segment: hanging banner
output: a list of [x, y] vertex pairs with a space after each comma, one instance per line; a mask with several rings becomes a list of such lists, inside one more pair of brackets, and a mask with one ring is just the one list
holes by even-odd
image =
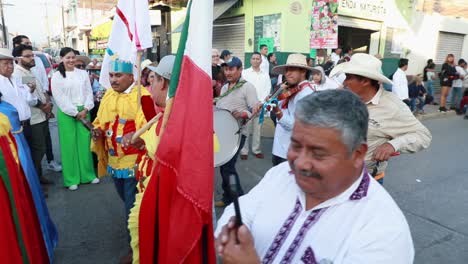
[[310, 49], [320, 49], [337, 48], [338, 44], [338, 0], [314, 0], [312, 3], [312, 13], [311, 28]]

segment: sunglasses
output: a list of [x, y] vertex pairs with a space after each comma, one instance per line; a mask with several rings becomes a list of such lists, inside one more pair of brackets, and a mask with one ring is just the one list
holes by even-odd
[[80, 69], [84, 69], [85, 67], [85, 65], [83, 64], [75, 64], [75, 67]]

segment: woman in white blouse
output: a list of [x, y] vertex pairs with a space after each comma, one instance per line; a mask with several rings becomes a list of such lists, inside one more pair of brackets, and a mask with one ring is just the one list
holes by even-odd
[[60, 52], [61, 60], [58, 69], [54, 74], [51, 81], [51, 87], [54, 99], [58, 107], [58, 121], [60, 145], [62, 156], [62, 165], [64, 182], [64, 186], [72, 190], [76, 190], [79, 184], [88, 183], [99, 183], [99, 179], [96, 176], [93, 166], [92, 158], [90, 150], [90, 143], [91, 137], [90, 133], [80, 120], [85, 119], [90, 120], [89, 111], [94, 107], [93, 94], [89, 78], [86, 71], [75, 68], [75, 53], [73, 49], [68, 47], [63, 47]]

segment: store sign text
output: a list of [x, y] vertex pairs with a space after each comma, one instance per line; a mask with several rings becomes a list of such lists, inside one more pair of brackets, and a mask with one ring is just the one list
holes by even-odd
[[343, 15], [364, 18], [377, 20], [382, 21], [384, 20], [387, 13], [387, 8], [384, 0], [339, 0], [338, 14]]

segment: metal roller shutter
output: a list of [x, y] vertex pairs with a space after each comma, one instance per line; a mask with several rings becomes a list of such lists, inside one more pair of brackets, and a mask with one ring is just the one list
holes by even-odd
[[443, 64], [448, 53], [454, 54], [456, 62], [461, 57], [462, 49], [465, 35], [461, 34], [452, 33], [446, 32], [439, 32], [439, 36], [435, 61], [436, 64]]
[[[439, 32], [439, 36], [438, 40], [437, 49], [435, 60], [436, 66], [436, 72], [440, 72], [441, 66], [445, 61], [446, 56], [449, 54], [454, 54], [456, 63], [460, 59], [462, 51], [464, 40], [465, 35], [461, 34], [446, 32]], [[438, 78], [434, 83], [434, 92], [440, 93], [440, 81]]]
[[231, 51], [233, 55], [239, 57], [244, 63], [245, 43], [245, 20], [244, 16], [240, 16], [228, 18], [218, 19], [214, 21], [213, 34], [213, 48], [217, 49], [221, 52], [222, 50], [227, 49]]

